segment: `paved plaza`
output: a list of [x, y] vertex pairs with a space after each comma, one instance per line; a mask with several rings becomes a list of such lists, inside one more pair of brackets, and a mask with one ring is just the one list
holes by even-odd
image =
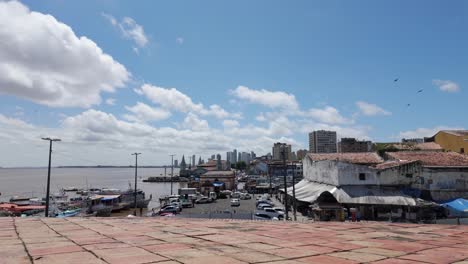
[[70, 218], [66, 219], [48, 218], [0, 218], [0, 263], [159, 263], [163, 264], [176, 263], [274, 263], [278, 264], [329, 263], [379, 263], [383, 264], [402, 263], [468, 263], [468, 226], [428, 225], [377, 223], [337, 223], [333, 222], [307, 223], [193, 219], [155, 218]]

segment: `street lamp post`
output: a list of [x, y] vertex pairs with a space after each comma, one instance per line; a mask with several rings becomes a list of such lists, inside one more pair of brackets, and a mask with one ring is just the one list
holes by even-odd
[[171, 184], [171, 197], [173, 194], [173, 158], [175, 155], [173, 154], [169, 156], [171, 156], [171, 182], [170, 180]]
[[283, 169], [284, 167], [284, 196], [285, 214], [285, 219], [288, 220], [288, 202], [287, 183], [287, 176], [286, 157], [286, 145], [284, 142], [282, 145]]
[[294, 161], [291, 162], [292, 166], [292, 179], [293, 183], [292, 185], [293, 203], [293, 213], [294, 221], [297, 221], [297, 211], [296, 204], [295, 187], [295, 172], [296, 174], [295, 165]]
[[47, 181], [46, 198], [46, 202], [45, 217], [48, 217], [49, 215], [49, 209], [50, 191], [50, 182], [51, 164], [52, 145], [52, 142], [57, 141], [61, 141], [61, 139], [55, 138], [56, 139], [48, 138], [43, 138], [41, 139], [49, 141], [50, 145], [49, 150], [49, 154], [48, 173]]
[[130, 155], [135, 155], [135, 174], [134, 197], [134, 216], [138, 215], [137, 214], [137, 177], [138, 159], [138, 155], [142, 154], [140, 153], [133, 153]]

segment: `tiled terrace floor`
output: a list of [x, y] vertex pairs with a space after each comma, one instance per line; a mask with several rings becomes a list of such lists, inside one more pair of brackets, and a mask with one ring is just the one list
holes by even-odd
[[468, 263], [468, 226], [415, 225], [407, 224], [372, 223], [297, 223], [179, 219], [125, 218], [71, 218], [67, 219], [41, 218], [0, 218], [0, 263], [159, 263], [163, 264], [176, 263], [275, 263], [279, 264], [328, 263], [380, 263], [384, 264], [399, 263]]

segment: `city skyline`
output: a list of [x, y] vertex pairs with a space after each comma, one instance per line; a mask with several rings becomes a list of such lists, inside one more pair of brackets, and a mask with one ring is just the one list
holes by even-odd
[[308, 133], [320, 129], [336, 131], [338, 138], [347, 137], [383, 142], [399, 141], [403, 138], [419, 138], [431, 136], [442, 129], [466, 129], [468, 119], [462, 110], [467, 98], [467, 62], [459, 59], [468, 56], [466, 49], [468, 42], [465, 32], [468, 3], [461, 1], [443, 3], [434, 1], [378, 3], [367, 1], [356, 4], [344, 2], [314, 3], [299, 1], [294, 3], [238, 1], [234, 4], [209, 1], [210, 10], [191, 2], [185, 4], [144, 2], [111, 4], [106, 2], [64, 3], [53, 1], [0, 1], [0, 57], [0, 149], [9, 151], [0, 162], [1, 167], [30, 166], [44, 166], [47, 162], [47, 146], [40, 137], [60, 137], [62, 142], [55, 144], [53, 166], [106, 164], [132, 164], [131, 152], [142, 152], [141, 165], [171, 164], [169, 154], [175, 154], [179, 161], [184, 154], [188, 163], [190, 155], [208, 157], [213, 153], [225, 154], [232, 149], [253, 151], [259, 155], [268, 154], [276, 141], [291, 144], [293, 150], [308, 149]]

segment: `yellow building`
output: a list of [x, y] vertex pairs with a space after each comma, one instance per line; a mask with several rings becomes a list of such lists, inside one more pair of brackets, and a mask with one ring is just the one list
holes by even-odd
[[438, 144], [446, 151], [451, 151], [466, 154], [468, 154], [468, 130], [442, 130], [435, 135], [431, 138], [429, 140], [434, 142]]

